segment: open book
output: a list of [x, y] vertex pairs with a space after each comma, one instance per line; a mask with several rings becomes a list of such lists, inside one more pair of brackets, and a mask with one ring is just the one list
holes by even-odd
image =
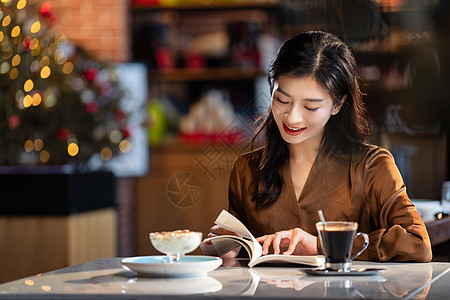
[[200, 247], [204, 254], [216, 256], [220, 256], [234, 249], [239, 246], [243, 246], [249, 254], [250, 261], [248, 266], [252, 267], [261, 263], [293, 263], [310, 266], [322, 266], [325, 262], [325, 257], [321, 255], [303, 256], [293, 255], [271, 254], [262, 256], [262, 247], [256, 239], [244, 225], [238, 219], [228, 212], [223, 209], [214, 223], [226, 229], [236, 233], [240, 236], [227, 235], [223, 235], [207, 238], [202, 241]]

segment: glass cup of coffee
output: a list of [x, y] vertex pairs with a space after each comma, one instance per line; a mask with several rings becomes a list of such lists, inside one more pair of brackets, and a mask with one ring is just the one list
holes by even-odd
[[[325, 266], [326, 269], [342, 272], [349, 272], [351, 267], [351, 262], [365, 250], [369, 244], [369, 238], [367, 234], [359, 232], [357, 232], [358, 222], [332, 221], [326, 222], [319, 222], [315, 224], [318, 231], [324, 254], [326, 259]], [[351, 256], [354, 241], [358, 236], [362, 236], [364, 239], [364, 245], [357, 253]]]

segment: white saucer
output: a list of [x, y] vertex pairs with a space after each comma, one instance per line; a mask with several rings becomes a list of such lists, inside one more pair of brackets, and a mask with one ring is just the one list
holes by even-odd
[[218, 257], [206, 256], [199, 256], [195, 255], [189, 256], [183, 256], [180, 261], [171, 263], [168, 262], [168, 256], [160, 255], [158, 256], [142, 256], [126, 258], [122, 259], [121, 262], [124, 269], [138, 273], [138, 275], [148, 277], [190, 277], [205, 276], [207, 272], [214, 270], [222, 264], [222, 259]]

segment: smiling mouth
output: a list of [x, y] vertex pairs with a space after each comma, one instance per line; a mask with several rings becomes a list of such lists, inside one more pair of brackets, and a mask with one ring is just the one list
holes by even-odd
[[300, 128], [296, 127], [291, 127], [283, 123], [283, 128], [286, 133], [290, 135], [297, 135], [303, 132], [306, 128], [304, 127]]

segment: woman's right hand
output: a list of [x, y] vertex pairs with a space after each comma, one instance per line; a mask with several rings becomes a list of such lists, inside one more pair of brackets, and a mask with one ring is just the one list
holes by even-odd
[[[232, 231], [226, 229], [220, 226], [216, 225], [215, 225], [211, 227], [211, 231], [212, 232], [208, 233], [208, 237], [212, 237], [220, 235], [231, 235], [238, 236], [238, 234]], [[241, 249], [241, 246], [240, 246], [220, 256], [222, 258], [234, 258], [237, 256]]]

